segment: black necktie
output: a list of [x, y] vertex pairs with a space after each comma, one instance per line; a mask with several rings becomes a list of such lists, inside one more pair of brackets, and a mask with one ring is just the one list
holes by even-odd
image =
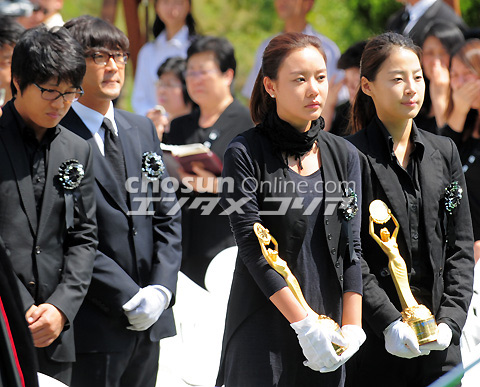
[[405, 9], [403, 13], [401, 15], [398, 28], [398, 32], [403, 35], [405, 28], [409, 22], [410, 18], [409, 12]]
[[113, 126], [111, 122], [108, 118], [104, 118], [102, 126], [105, 130], [105, 134], [104, 147], [105, 157], [111, 165], [113, 169], [115, 175], [115, 179], [121, 189], [121, 191], [126, 202], [126, 196], [125, 183], [126, 179], [125, 164], [122, 148], [119, 136], [115, 134]]

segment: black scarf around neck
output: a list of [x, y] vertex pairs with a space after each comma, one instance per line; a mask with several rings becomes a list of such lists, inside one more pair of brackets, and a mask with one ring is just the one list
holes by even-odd
[[324, 119], [321, 116], [320, 118], [311, 122], [311, 126], [308, 131], [301, 133], [291, 125], [280, 118], [275, 111], [274, 111], [267, 114], [264, 121], [261, 126], [262, 131], [264, 132], [273, 144], [273, 150], [276, 152], [285, 153], [287, 158], [290, 156], [294, 156], [299, 162], [299, 168], [303, 169], [300, 158], [310, 151], [317, 140], [319, 132], [325, 127]]

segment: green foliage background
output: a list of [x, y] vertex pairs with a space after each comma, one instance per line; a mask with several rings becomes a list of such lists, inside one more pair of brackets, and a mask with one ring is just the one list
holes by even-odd
[[[277, 19], [272, 0], [192, 0], [194, 17], [202, 34], [223, 36], [230, 40], [235, 47], [238, 66], [235, 90], [240, 90], [253, 63], [256, 50], [261, 41], [282, 28], [282, 23]], [[394, 0], [316, 0], [312, 11], [307, 18], [314, 28], [337, 43], [342, 52], [355, 41], [361, 40], [382, 32], [388, 16], [401, 7], [400, 3]], [[102, 0], [65, 0], [62, 14], [65, 20], [84, 14], [100, 16]], [[463, 18], [470, 27], [480, 27], [480, 0], [461, 0], [461, 7]], [[122, 98], [120, 102], [121, 107], [130, 110], [130, 93], [132, 85], [132, 76], [131, 71], [127, 75], [127, 80]], [[116, 24], [121, 29], [126, 32], [124, 15], [120, 0], [119, 4]], [[150, 21], [154, 18], [153, 0], [150, 0], [149, 9]], [[141, 11], [142, 17], [145, 12]]]

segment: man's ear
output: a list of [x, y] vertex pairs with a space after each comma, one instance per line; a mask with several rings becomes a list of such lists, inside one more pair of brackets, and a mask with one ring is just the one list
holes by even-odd
[[362, 76], [361, 79], [361, 85], [360, 85], [362, 90], [366, 95], [371, 96], [371, 83], [366, 77]]
[[17, 79], [13, 77], [12, 78], [12, 82], [17, 92], [17, 96], [18, 94], [22, 94], [20, 92], [20, 87]]
[[264, 77], [263, 80], [263, 84], [266, 91], [273, 98], [275, 98], [275, 85], [273, 81], [268, 77]]
[[233, 83], [234, 77], [235, 74], [233, 69], [227, 69], [223, 75], [227, 82], [229, 86]]

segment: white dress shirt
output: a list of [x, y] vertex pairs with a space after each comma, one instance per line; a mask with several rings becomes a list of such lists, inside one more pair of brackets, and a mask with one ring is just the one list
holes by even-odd
[[103, 120], [104, 118], [108, 118], [111, 122], [114, 129], [115, 135], [118, 135], [118, 129], [114, 117], [114, 110], [113, 103], [110, 103], [110, 106], [105, 116], [98, 112], [81, 104], [79, 101], [73, 103], [71, 107], [77, 114], [82, 120], [85, 125], [91, 133], [102, 155], [105, 156], [104, 148], [105, 130], [102, 126]]
[[64, 21], [61, 14], [59, 13], [55, 13], [43, 22], [43, 23], [49, 30], [53, 28], [54, 27], [60, 27], [64, 25]]
[[170, 57], [179, 56], [186, 59], [187, 50], [191, 42], [188, 28], [186, 25], [172, 38], [167, 41], [166, 30], [162, 31], [154, 41], [146, 43], [140, 50], [138, 55], [136, 71], [132, 95], [132, 106], [135, 113], [142, 115], [146, 115], [147, 111], [157, 105], [156, 89], [157, 73], [158, 68]]
[[403, 32], [404, 34], [408, 34], [418, 21], [423, 15], [437, 0], [419, 0], [415, 5], [407, 4], [406, 9], [409, 13], [409, 21], [405, 28]]

